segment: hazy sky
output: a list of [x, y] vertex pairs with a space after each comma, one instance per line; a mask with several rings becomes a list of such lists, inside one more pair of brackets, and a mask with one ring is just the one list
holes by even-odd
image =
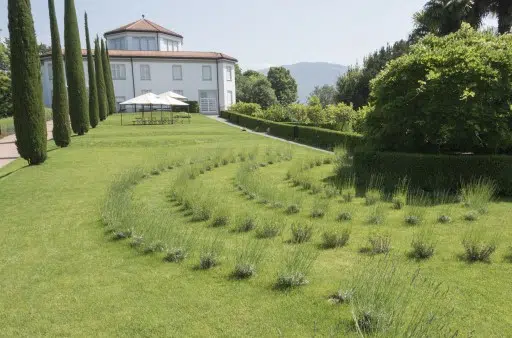
[[[258, 0], [254, 1], [240, 0], [184, 0], [180, 1], [164, 0], [75, 0], [83, 40], [83, 14], [88, 11], [91, 34], [102, 33], [139, 19], [143, 13], [149, 19], [184, 36], [184, 50], [223, 52], [237, 58], [243, 68], [259, 69], [271, 65], [289, 64], [304, 61], [323, 61], [349, 65], [359, 61], [368, 53], [384, 45], [406, 37], [412, 29], [412, 16], [427, 0], [314, 0]], [[50, 44], [50, 35], [47, 0], [31, 0], [38, 40]], [[0, 37], [8, 37], [7, 0], [0, 0]], [[62, 39], [64, 0], [55, 0]]]

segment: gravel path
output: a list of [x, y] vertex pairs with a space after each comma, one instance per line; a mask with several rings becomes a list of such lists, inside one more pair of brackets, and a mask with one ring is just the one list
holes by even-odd
[[[0, 168], [1, 168], [12, 162], [20, 157], [15, 142], [17, 137], [13, 134], [0, 139]], [[52, 139], [53, 121], [47, 121], [47, 139], [50, 140]]]
[[311, 149], [316, 151], [323, 152], [329, 154], [333, 154], [333, 152], [317, 148], [299, 143], [287, 140], [270, 135], [266, 133], [258, 132], [253, 131], [237, 125], [227, 121], [227, 120], [216, 115], [207, 115], [207, 117], [217, 121], [242, 130], [245, 130], [246, 132], [266, 137], [270, 138], [291, 144]]

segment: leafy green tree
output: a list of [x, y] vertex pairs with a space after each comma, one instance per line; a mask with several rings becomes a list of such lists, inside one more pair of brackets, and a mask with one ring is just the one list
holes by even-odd
[[52, 61], [53, 83], [52, 108], [53, 120], [53, 138], [56, 145], [60, 147], [67, 147], [71, 141], [71, 137], [69, 110], [69, 106], [66, 87], [64, 65], [59, 31], [55, 11], [54, 0], [48, 0], [52, 46]]
[[298, 96], [297, 91], [297, 84], [295, 80], [292, 76], [289, 70], [283, 67], [270, 67], [267, 77], [271, 85], [274, 90], [277, 99], [281, 105], [288, 105], [297, 101]]
[[95, 73], [95, 69], [91, 46], [89, 33], [88, 22], [88, 17], [86, 12], [85, 15], [85, 31], [86, 35], [87, 57], [88, 63], [89, 85], [89, 118], [91, 127], [94, 128], [98, 125], [99, 121], [99, 105], [98, 98], [97, 85]]
[[10, 70], [10, 51], [9, 40], [7, 39], [3, 42], [0, 41], [0, 71], [7, 72], [11, 71]]
[[108, 111], [110, 115], [116, 113], [116, 108], [115, 93], [113, 83], [113, 79], [106, 47], [105, 48], [104, 40], [101, 40], [101, 51], [103, 67], [105, 84], [107, 96]]
[[0, 118], [10, 116], [12, 115], [12, 98], [11, 83], [11, 79], [8, 72], [0, 71]]
[[249, 79], [250, 97], [250, 102], [256, 103], [260, 105], [264, 109], [269, 107], [278, 103], [278, 101], [269, 81], [264, 77], [252, 77]]
[[17, 141], [16, 142], [18, 152], [22, 158], [28, 161], [29, 165], [35, 165], [43, 163], [47, 157], [47, 132], [45, 114], [43, 102], [42, 87], [38, 49], [31, 9], [30, 0], [8, 0], [8, 17], [11, 48], [11, 69], [14, 124]]
[[89, 121], [88, 104], [82, 53], [80, 42], [80, 38], [78, 24], [75, 7], [74, 0], [65, 0], [64, 35], [65, 46], [66, 70], [68, 90], [69, 108], [71, 120], [71, 124], [73, 132], [79, 135], [83, 135], [89, 131]]
[[108, 102], [105, 81], [103, 66], [101, 51], [99, 40], [98, 36], [95, 40], [95, 51], [94, 53], [95, 69], [97, 85], [98, 101], [99, 113], [99, 117], [101, 121], [105, 120], [108, 114]]
[[52, 46], [49, 46], [43, 43], [40, 43], [38, 46], [40, 56], [41, 55], [45, 55], [51, 53], [52, 53]]
[[[249, 70], [242, 74], [239, 78], [234, 80], [237, 82], [237, 101], [249, 103], [256, 103], [265, 109], [273, 105], [278, 103], [275, 93], [268, 79], [261, 73]], [[235, 68], [235, 77], [237, 73]]]
[[493, 14], [497, 17], [498, 21], [498, 33], [503, 34], [510, 33], [512, 25], [512, 1], [508, 0], [474, 0], [474, 6], [478, 9], [474, 16], [475, 17], [480, 20], [487, 14]]
[[315, 96], [319, 98], [321, 103], [324, 108], [328, 105], [334, 104], [336, 103], [336, 99], [337, 93], [335, 86], [325, 84], [327, 85], [319, 86], [315, 86], [314, 90], [311, 92], [310, 97]]
[[368, 135], [376, 147], [385, 150], [416, 152], [453, 152], [502, 153], [512, 151], [512, 112], [510, 106], [512, 99], [512, 35], [508, 34], [497, 36], [489, 33], [477, 32], [466, 23], [458, 32], [442, 37], [429, 35], [413, 46], [410, 53], [393, 61], [377, 77], [372, 83], [372, 102], [375, 108], [368, 113], [366, 124]]
[[366, 57], [362, 68], [357, 67], [349, 69], [349, 71], [338, 79], [337, 85], [338, 97], [338, 102], [343, 102], [347, 104], [352, 104], [356, 109], [367, 104], [370, 91], [370, 82], [385, 66], [388, 62], [406, 53], [409, 48], [409, 42], [401, 40], [392, 45], [388, 45], [373, 53]]
[[430, 33], [440, 36], [443, 36], [455, 32], [460, 29], [461, 25], [464, 21], [471, 21], [473, 10], [473, 0], [429, 0], [421, 11], [416, 13], [413, 18], [415, 23], [415, 27], [411, 37], [414, 41]]

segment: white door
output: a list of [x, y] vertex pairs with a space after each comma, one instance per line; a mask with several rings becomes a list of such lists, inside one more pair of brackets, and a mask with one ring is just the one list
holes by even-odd
[[200, 112], [204, 114], [209, 114], [218, 113], [217, 108], [218, 108], [217, 103], [217, 92], [214, 90], [207, 90], [209, 91], [203, 90], [205, 91], [199, 91], [199, 98]]

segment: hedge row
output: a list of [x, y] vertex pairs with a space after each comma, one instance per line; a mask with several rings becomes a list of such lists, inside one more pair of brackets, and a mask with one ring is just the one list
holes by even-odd
[[219, 115], [233, 123], [255, 131], [267, 132], [271, 135], [278, 137], [321, 148], [328, 149], [332, 149], [338, 145], [345, 145], [348, 150], [354, 150], [355, 147], [362, 144], [363, 139], [362, 135], [353, 133], [348, 133], [325, 129], [305, 126], [295, 125], [270, 121], [246, 115], [224, 111]]
[[186, 103], [190, 105], [188, 106], [173, 106], [173, 111], [176, 112], [182, 112], [199, 113], [199, 106], [198, 101], [183, 101]]
[[357, 188], [359, 193], [363, 193], [367, 188], [372, 177], [380, 176], [383, 180], [383, 189], [388, 193], [392, 193], [400, 179], [407, 177], [410, 182], [410, 187], [414, 189], [421, 189], [427, 192], [444, 191], [456, 192], [460, 187], [461, 182], [468, 182], [475, 179], [484, 178], [492, 179], [497, 185], [501, 196], [512, 196], [512, 156], [502, 155], [439, 155], [356, 151], [354, 155], [354, 169], [357, 180]]

